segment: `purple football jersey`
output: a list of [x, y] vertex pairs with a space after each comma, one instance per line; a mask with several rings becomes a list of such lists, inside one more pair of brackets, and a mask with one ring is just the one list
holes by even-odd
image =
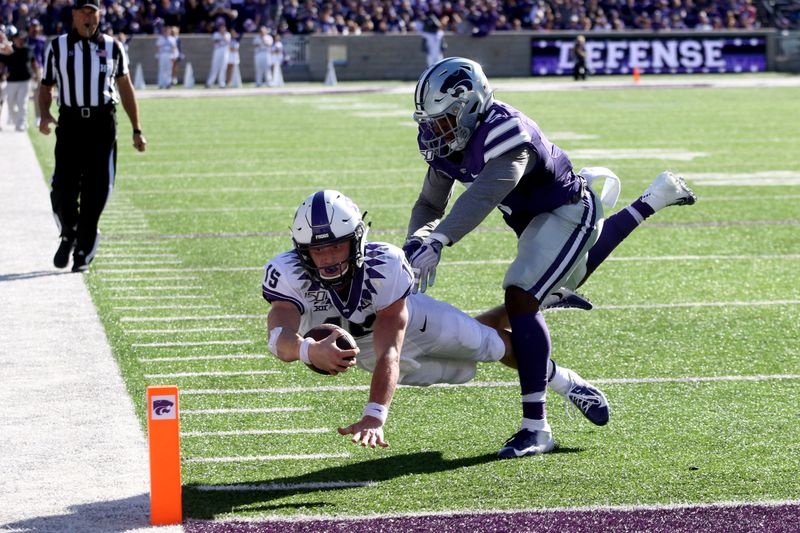
[[433, 169], [468, 186], [479, 176], [488, 162], [523, 144], [528, 146], [534, 159], [517, 185], [502, 201], [498, 207], [501, 211], [507, 224], [519, 235], [536, 215], [553, 210], [572, 201], [581, 188], [580, 178], [574, 174], [572, 164], [565, 152], [549, 141], [536, 123], [531, 119], [511, 106], [496, 100], [487, 110], [484, 117], [473, 133], [464, 150], [447, 157], [430, 157], [430, 153], [419, 142], [420, 151]]

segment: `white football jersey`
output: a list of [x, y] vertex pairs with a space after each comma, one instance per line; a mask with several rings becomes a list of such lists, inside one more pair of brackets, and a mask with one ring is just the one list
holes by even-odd
[[370, 372], [374, 371], [376, 360], [373, 343], [372, 326], [378, 312], [405, 296], [408, 313], [408, 322], [400, 355], [400, 383], [423, 386], [439, 383], [463, 383], [475, 376], [477, 362], [497, 361], [503, 356], [505, 348], [502, 340], [496, 332], [449, 304], [434, 299], [423, 293], [410, 294], [413, 281], [413, 273], [402, 251], [395, 246], [385, 243], [367, 243], [364, 266], [356, 275], [347, 301], [342, 301], [335, 292], [328, 291], [309, 277], [294, 250], [275, 257], [266, 265], [262, 293], [267, 302], [286, 301], [295, 305], [302, 316], [299, 331], [303, 333], [322, 323], [336, 324], [347, 330], [355, 337], [360, 350], [357, 361], [359, 367]]
[[355, 273], [349, 294], [344, 300], [334, 291], [330, 291], [317, 282], [313, 281], [303, 267], [295, 250], [276, 256], [266, 265], [262, 291], [264, 298], [270, 302], [281, 300], [293, 303], [301, 314], [300, 332], [305, 332], [323, 323], [336, 324], [347, 330], [357, 339], [369, 335], [377, 312], [410, 294], [413, 280], [413, 273], [401, 250], [396, 246], [386, 243], [371, 242], [366, 245], [364, 266]]

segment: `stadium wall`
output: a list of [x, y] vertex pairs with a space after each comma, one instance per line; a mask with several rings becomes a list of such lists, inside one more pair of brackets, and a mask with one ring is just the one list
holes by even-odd
[[[337, 78], [341, 81], [370, 80], [415, 80], [426, 65], [421, 36], [417, 34], [385, 34], [381, 35], [341, 36], [312, 35], [308, 36], [287, 36], [284, 40], [289, 62], [284, 68], [284, 78], [288, 81], [307, 81], [320, 82], [325, 79], [329, 59], [335, 60]], [[482, 63], [489, 77], [532, 77], [532, 43], [539, 41], [573, 41], [576, 32], [502, 32], [479, 38], [454, 34], [447, 35], [447, 55], [458, 55], [472, 58]], [[638, 42], [669, 39], [739, 39], [743, 40], [758, 39], [766, 46], [765, 70], [769, 71], [800, 72], [800, 32], [779, 32], [775, 30], [754, 31], [680, 32], [658, 33], [644, 32], [596, 33], [587, 34], [587, 41], [619, 41]], [[212, 43], [210, 35], [182, 35], [182, 50], [186, 58], [181, 65], [178, 78], [183, 81], [183, 70], [187, 62], [191, 62], [196, 83], [203, 84], [210, 65]], [[155, 84], [157, 76], [157, 61], [155, 57], [155, 36], [135, 36], [129, 44], [132, 68], [141, 63], [146, 83]], [[242, 37], [240, 69], [243, 81], [250, 83], [254, 78], [252, 35]]]

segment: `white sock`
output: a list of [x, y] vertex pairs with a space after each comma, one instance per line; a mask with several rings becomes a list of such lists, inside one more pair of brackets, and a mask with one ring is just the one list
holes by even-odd
[[551, 429], [546, 419], [538, 420], [530, 419], [526, 418], [522, 418], [521, 429], [526, 429], [530, 431], [544, 431], [551, 432]]

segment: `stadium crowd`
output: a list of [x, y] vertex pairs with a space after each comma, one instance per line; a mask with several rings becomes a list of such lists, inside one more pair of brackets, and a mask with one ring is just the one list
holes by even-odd
[[[240, 33], [255, 32], [263, 25], [280, 34], [341, 34], [421, 32], [431, 17], [443, 31], [480, 36], [499, 31], [544, 30], [610, 31], [632, 29], [663, 31], [678, 30], [749, 29], [763, 27], [798, 27], [798, 10], [780, 11], [781, 0], [444, 0], [428, 2], [419, 0], [102, 0], [105, 5], [103, 24], [104, 31], [116, 34], [158, 33], [161, 26], [177, 26], [182, 33], [211, 33], [222, 24]], [[45, 35], [57, 35], [69, 29], [72, 0], [0, 0], [0, 24], [27, 31], [32, 21], [40, 23]]]

